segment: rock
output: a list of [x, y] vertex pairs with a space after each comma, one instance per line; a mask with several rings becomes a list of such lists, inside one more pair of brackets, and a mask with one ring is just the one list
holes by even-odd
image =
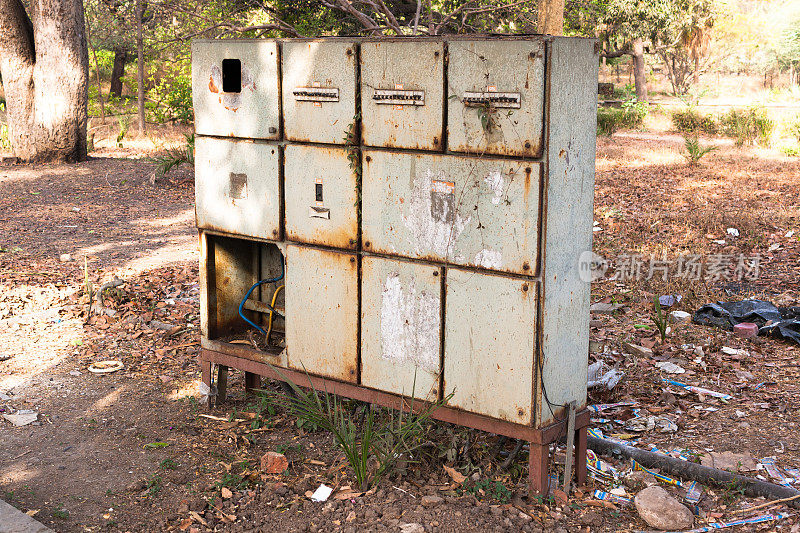
[[268, 474], [278, 474], [282, 473], [288, 469], [288, 460], [283, 454], [271, 451], [264, 453], [261, 459], [261, 469]]
[[729, 451], [719, 453], [713, 452], [701, 456], [701, 465], [726, 470], [732, 472], [749, 471], [753, 471], [757, 469], [757, 462], [753, 457], [746, 454], [739, 454]]
[[642, 357], [652, 357], [653, 353], [651, 349], [643, 346], [637, 345], [631, 343], [623, 342], [622, 345], [623, 350], [630, 354], [635, 355]]
[[579, 523], [584, 526], [598, 526], [602, 524], [602, 519], [601, 515], [594, 511], [590, 511], [578, 518]]
[[424, 507], [431, 507], [435, 506], [439, 504], [443, 501], [442, 497], [435, 495], [426, 495], [421, 498], [421, 502]]
[[603, 314], [612, 314], [619, 310], [624, 310], [625, 305], [621, 304], [611, 303], [598, 302], [591, 305], [590, 308], [590, 312], [598, 313]]
[[652, 486], [642, 490], [635, 496], [634, 501], [637, 510], [640, 516], [649, 526], [663, 530], [682, 530], [691, 528], [694, 520], [692, 512], [660, 486]]
[[400, 533], [424, 533], [425, 531], [424, 527], [418, 523], [408, 523], [404, 524], [399, 524], [400, 529]]
[[684, 311], [676, 310], [669, 313], [669, 318], [670, 322], [678, 324], [688, 323], [691, 318], [691, 314]]
[[71, 255], [69, 254], [62, 254], [59, 256], [59, 260], [62, 262], [69, 262], [71, 259]]
[[221, 490], [221, 495], [223, 499], [228, 499], [232, 497], [233, 495], [231, 490], [226, 487], [222, 487]]

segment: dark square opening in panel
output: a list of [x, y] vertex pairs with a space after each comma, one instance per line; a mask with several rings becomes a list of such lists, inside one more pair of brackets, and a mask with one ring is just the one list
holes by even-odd
[[232, 93], [241, 93], [241, 61], [238, 59], [223, 59], [222, 64], [222, 78], [223, 92]]

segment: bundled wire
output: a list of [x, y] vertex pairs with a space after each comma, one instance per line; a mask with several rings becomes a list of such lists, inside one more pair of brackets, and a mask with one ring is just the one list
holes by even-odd
[[[243, 312], [245, 303], [250, 297], [253, 291], [260, 285], [277, 282], [283, 279], [285, 273], [284, 268], [283, 261], [281, 261], [281, 272], [278, 277], [261, 280], [255, 283], [246, 293], [239, 306], [239, 314], [242, 319], [261, 333], [267, 337], [269, 333], [246, 317]], [[273, 296], [272, 304], [265, 304], [270, 310], [270, 324], [272, 321], [272, 316], [275, 312], [274, 306], [275, 304], [275, 299], [278, 291], [276, 290]]]

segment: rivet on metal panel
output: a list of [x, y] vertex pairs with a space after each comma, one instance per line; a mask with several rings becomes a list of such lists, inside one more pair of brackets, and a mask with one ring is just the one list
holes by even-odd
[[439, 272], [438, 271], [434, 271], [433, 274], [434, 278], [435, 277], [439, 275]]
[[277, 236], [278, 232], [277, 230], [273, 229], [272, 231], [272, 235], [275, 236]]
[[274, 127], [269, 127], [269, 133], [272, 134], [277, 133], [277, 128], [273, 126]]
[[346, 48], [346, 55], [350, 56], [351, 54], [352, 56], [352, 49], [348, 48], [347, 50]]
[[438, 145], [439, 143], [438, 137], [434, 137], [433, 139], [433, 143], [434, 145]]
[[366, 162], [371, 162], [372, 159], [371, 156], [366, 156], [365, 158]]
[[354, 245], [352, 244], [356, 244], [356, 240], [354, 239], [349, 239], [349, 244]]
[[518, 408], [518, 415], [519, 417], [523, 417], [525, 413], [525, 410], [521, 408]]
[[528, 262], [524, 262], [522, 266], [523, 270], [529, 270], [530, 267]]
[[356, 259], [353, 257], [351, 257], [350, 260], [351, 263], [355, 263]]
[[525, 172], [529, 174], [531, 171], [531, 167], [526, 167], [525, 170]]
[[435, 57], [439, 57], [439, 51], [435, 51], [434, 54]]
[[526, 141], [525, 144], [525, 148], [528, 149], [532, 146], [531, 145], [530, 142]]
[[522, 286], [522, 290], [525, 292], [527, 292], [529, 287], [527, 283], [524, 283]]
[[365, 241], [364, 246], [367, 248], [369, 248], [371, 245], [370, 241]]

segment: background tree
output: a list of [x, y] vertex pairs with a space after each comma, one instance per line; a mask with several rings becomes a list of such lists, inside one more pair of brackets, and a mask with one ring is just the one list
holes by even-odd
[[25, 161], [84, 160], [87, 153], [87, 108], [88, 56], [82, 0], [31, 0], [29, 12], [21, 0], [0, 0], [0, 71], [6, 96], [11, 142], [15, 156]]

